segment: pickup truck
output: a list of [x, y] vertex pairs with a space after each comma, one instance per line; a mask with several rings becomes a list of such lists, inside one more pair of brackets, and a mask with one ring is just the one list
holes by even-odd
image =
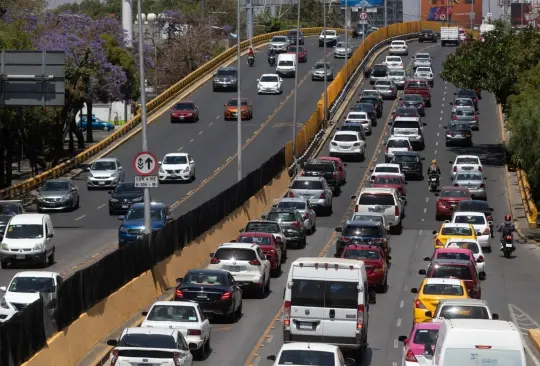
[[404, 94], [417, 94], [421, 95], [423, 100], [427, 107], [431, 107], [431, 90], [428, 83], [427, 79], [410, 79], [406, 81], [404, 88]]
[[447, 45], [448, 44], [452, 44], [459, 45], [460, 41], [459, 34], [459, 28], [457, 27], [441, 27], [441, 46], [443, 47]]

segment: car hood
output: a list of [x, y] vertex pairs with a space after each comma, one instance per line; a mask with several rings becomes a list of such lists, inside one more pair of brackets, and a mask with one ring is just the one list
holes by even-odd
[[142, 198], [144, 194], [140, 193], [134, 193], [128, 192], [130, 193], [113, 193], [111, 196], [111, 198], [118, 199], [127, 199], [132, 200], [138, 198]]
[[116, 170], [90, 170], [90, 174], [91, 174], [94, 176], [108, 177], [116, 174]]
[[38, 192], [39, 196], [49, 198], [60, 198], [70, 193], [67, 189], [66, 191], [40, 191]]
[[44, 240], [43, 238], [21, 239], [9, 238], [5, 237], [2, 241], [3, 244], [7, 244], [9, 247], [14, 249], [19, 248], [32, 248], [37, 244], [42, 244]]
[[[123, 227], [129, 228], [133, 228], [144, 227], [144, 220], [125, 220], [122, 224]], [[152, 229], [158, 229], [164, 226], [165, 224], [166, 223], [162, 220], [158, 221], [152, 221]]]
[[182, 170], [190, 166], [188, 165], [190, 164], [162, 164], [161, 167], [162, 169], [167, 170]]
[[4, 225], [8, 223], [9, 221], [14, 215], [0, 215], [0, 224]]
[[39, 292], [31, 293], [30, 293], [29, 293], [7, 292], [4, 297], [5, 300], [10, 303], [24, 304], [28, 304], [32, 303], [38, 299], [40, 298]]

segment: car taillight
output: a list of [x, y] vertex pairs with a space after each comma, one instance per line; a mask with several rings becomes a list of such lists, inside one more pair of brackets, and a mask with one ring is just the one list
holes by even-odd
[[438, 200], [437, 202], [437, 206], [446, 207], [446, 202], [442, 201], [443, 200]]
[[320, 194], [320, 199], [325, 199], [326, 197], [326, 192], [325, 194], [324, 192]]
[[337, 172], [333, 172], [332, 175], [334, 178], [337, 178], [338, 174]]
[[309, 213], [305, 213], [304, 215], [305, 219], [309, 219], [310, 218], [310, 214]]
[[182, 359], [182, 354], [178, 352], [174, 352], [173, 354], [173, 358], [174, 364], [176, 366], [182, 366], [181, 357]]
[[485, 184], [480, 184], [480, 188], [485, 188]]
[[283, 320], [284, 326], [290, 326], [291, 305], [291, 303], [290, 301], [286, 301], [284, 302], [283, 315]]
[[181, 290], [177, 289], [175, 292], [175, 298], [181, 298], [179, 299], [183, 298], [183, 292]]
[[384, 269], [382, 265], [380, 265], [376, 267], [375, 266], [374, 271], [376, 273], [380, 273], [384, 272]]
[[420, 300], [416, 299], [415, 302], [415, 308], [420, 309], [426, 309], [422, 302]]
[[493, 217], [491, 216], [487, 216], [487, 220], [489, 221], [493, 221]]
[[363, 327], [365, 310], [365, 306], [363, 304], [359, 304], [357, 310], [357, 329], [362, 329]]
[[232, 295], [230, 292], [226, 292], [222, 294], [221, 299], [222, 300], [230, 300]]
[[458, 119], [457, 115], [454, 115], [453, 120], [458, 120]]
[[477, 115], [476, 117], [475, 115], [474, 120], [477, 121], [478, 119]]
[[290, 191], [288, 195], [291, 199], [292, 198], [295, 197], [294, 193]]
[[435, 245], [438, 246], [444, 246], [444, 244], [438, 239], [436, 239]]
[[414, 362], [418, 363], [418, 361], [415, 356], [412, 350], [408, 350], [407, 354], [405, 356], [405, 361], [408, 362]]
[[300, 176], [304, 176], [305, 174], [304, 170], [303, 172], [302, 170], [300, 173]]
[[398, 217], [400, 216], [400, 211], [398, 206], [395, 206], [395, 216]]
[[112, 355], [113, 357], [111, 359], [110, 365], [113, 366], [115, 365], [118, 359], [119, 355], [119, 351], [117, 349], [113, 349], [112, 351]]
[[408, 151], [410, 151], [412, 150], [411, 146], [408, 146], [407, 150], [408, 148]]
[[480, 263], [484, 262], [484, 260], [483, 256], [479, 256], [479, 258], [477, 260], [478, 263]]
[[358, 205], [355, 205], [355, 212], [358, 212]]
[[459, 187], [459, 184], [456, 183], [452, 186], [456, 187]]
[[488, 228], [486, 228], [483, 232], [482, 236], [483, 235], [488, 235], [490, 233], [490, 229]]
[[388, 153], [389, 152], [389, 148], [387, 146], [385, 149], [385, 153]]
[[454, 166], [452, 171], [455, 172], [457, 172], [457, 168], [458, 167]]
[[200, 336], [201, 334], [201, 330], [195, 329], [188, 329], [187, 331], [187, 335], [190, 336], [190, 335], [193, 336]]
[[298, 222], [293, 222], [291, 225], [291, 227], [296, 229], [300, 228], [300, 223]]
[[254, 259], [250, 261], [249, 260], [249, 264], [255, 266], [261, 266], [261, 262], [259, 261], [260, 260]]

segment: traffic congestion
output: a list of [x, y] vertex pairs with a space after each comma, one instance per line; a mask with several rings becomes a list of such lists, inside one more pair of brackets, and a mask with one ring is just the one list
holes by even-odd
[[[282, 199], [276, 201], [262, 217], [252, 219], [238, 234], [209, 255], [206, 268], [194, 268], [178, 279], [173, 300], [156, 302], [141, 314], [145, 319], [139, 328], [125, 328], [120, 337], [106, 342], [113, 347], [109, 361], [111, 365], [156, 363], [169, 358], [174, 365], [286, 365], [404, 365], [427, 364], [435, 357], [445, 361], [439, 365], [470, 364], [470, 353], [493, 364], [522, 365], [537, 359], [525, 349], [510, 301], [518, 303], [523, 313], [538, 319], [539, 311], [530, 301], [519, 301], [514, 284], [522, 275], [523, 286], [538, 293], [538, 285], [523, 274], [538, 260], [538, 254], [527, 255], [515, 245], [502, 175], [504, 164], [499, 125], [492, 96], [455, 88], [438, 77], [442, 62], [452, 49], [441, 49], [438, 44], [399, 43], [378, 57], [338, 122], [334, 132], [315, 157], [306, 162]], [[120, 159], [97, 160], [89, 169], [88, 188], [94, 188], [94, 170], [111, 172], [110, 213], [127, 212], [118, 231], [119, 244], [126, 245], [140, 234], [141, 192], [126, 180]], [[195, 181], [195, 158], [185, 152], [169, 155], [172, 167], [159, 174], [159, 180]], [[35, 236], [44, 239], [42, 251], [51, 265], [49, 239], [54, 239], [54, 231], [48, 223], [55, 215], [39, 214], [43, 229]], [[154, 202], [152, 226], [158, 228], [174, 217], [170, 204]], [[73, 187], [71, 180], [59, 180], [65, 186], [66, 208], [75, 210], [79, 205], [81, 187]], [[53, 273], [47, 282], [53, 289], [62, 278]], [[116, 204], [124, 195], [131, 200], [128, 207]], [[17, 292], [13, 283], [0, 290]], [[95, 169], [96, 163], [107, 163], [107, 169]], [[246, 108], [246, 117], [257, 115]], [[180, 156], [184, 165], [177, 167]], [[170, 164], [163, 159], [160, 166]]]

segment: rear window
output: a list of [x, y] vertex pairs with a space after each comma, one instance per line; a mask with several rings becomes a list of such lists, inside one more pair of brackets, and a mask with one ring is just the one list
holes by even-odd
[[[334, 136], [334, 140], [336, 141], [349, 142], [354, 142], [358, 141], [358, 137], [356, 135], [342, 134], [338, 134]], [[361, 126], [360, 127], [361, 129]]]
[[485, 217], [483, 216], [476, 216], [478, 215], [472, 216], [467, 216], [464, 215], [460, 216], [456, 216], [454, 222], [457, 223], [468, 223], [474, 225], [482, 225], [486, 223]]
[[461, 305], [457, 306], [453, 305], [451, 306], [444, 306], [439, 313], [439, 317], [442, 317], [446, 319], [490, 319], [489, 314], [486, 308], [481, 306], [467, 306]]
[[399, 174], [399, 169], [398, 167], [386, 166], [380, 166], [375, 168], [374, 172], [379, 173], [394, 173]]
[[290, 212], [270, 212], [266, 218], [270, 221], [296, 221], [296, 216], [294, 213]]
[[430, 278], [454, 278], [462, 280], [473, 280], [471, 272], [469, 267], [464, 265], [435, 265], [431, 274]]
[[365, 119], [369, 119], [369, 116], [368, 118], [367, 113], [349, 113], [347, 117], [347, 119], [361, 119], [359, 120]]
[[482, 212], [490, 212], [488, 203], [481, 201], [462, 201], [464, 202], [460, 202], [458, 206], [460, 211]]
[[377, 176], [374, 181], [373, 183], [376, 184], [384, 184], [397, 185], [401, 185], [401, 178], [399, 177], [393, 177]]
[[154, 305], [148, 315], [146, 320], [151, 321], [176, 322], [198, 322], [198, 317], [196, 312], [195, 307], [191, 306], [163, 305]]
[[431, 57], [427, 54], [416, 54], [415, 57], [417, 59], [428, 59]]
[[447, 246], [450, 247], [458, 247], [462, 249], [467, 249], [471, 251], [472, 251], [473, 254], [475, 254], [479, 253], [479, 248], [477, 244], [476, 243], [466, 242], [461, 242], [457, 241], [455, 242], [451, 242], [451, 244]]
[[400, 62], [403, 60], [399, 57], [392, 57], [390, 56], [386, 58], [386, 61], [389, 62]]
[[394, 148], [408, 148], [410, 144], [409, 145], [409, 141], [404, 139], [400, 140], [396, 139], [397, 140], [392, 139], [388, 141], [387, 146], [387, 147]]
[[423, 101], [422, 96], [421, 96], [417, 94], [407, 94], [403, 96], [403, 101], [408, 102], [421, 102]]
[[464, 291], [462, 285], [440, 284], [425, 284], [421, 292], [425, 295], [438, 295], [459, 296], [464, 296]]
[[294, 181], [291, 187], [292, 189], [305, 190], [323, 190], [323, 186], [322, 182], [318, 181], [313, 181], [308, 180], [304, 181]]
[[464, 190], [442, 190], [440, 197], [446, 197], [459, 198], [463, 198], [468, 197], [468, 193]]
[[415, 344], [434, 344], [437, 342], [438, 330], [436, 329], [418, 329], [415, 333], [413, 340], [414, 345]]
[[458, 173], [455, 179], [461, 181], [480, 181], [482, 180], [482, 176], [481, 174], [469, 173]]
[[478, 159], [476, 158], [466, 157], [462, 157], [464, 158], [457, 158], [456, 164], [462, 165], [466, 164], [479, 165], [480, 163]]
[[473, 104], [474, 103], [470, 100], [466, 99], [458, 99], [453, 103], [457, 106], [472, 106]]
[[313, 350], [286, 350], [281, 353], [278, 363], [278, 365], [303, 365], [326, 366], [335, 366], [335, 358], [334, 353], [330, 352], [319, 351]]
[[384, 87], [390, 86], [393, 84], [389, 81], [383, 80], [385, 81], [377, 81], [375, 85], [376, 87], [379, 86], [386, 86]]
[[392, 162], [397, 163], [416, 163], [417, 161], [417, 157], [414, 155], [409, 155], [395, 154], [393, 158], [395, 160]]
[[399, 120], [394, 122], [392, 127], [394, 128], [411, 129], [416, 129], [416, 131], [419, 127], [419, 123], [416, 121], [401, 121]]
[[399, 76], [397, 77], [406, 76], [405, 71], [401, 70], [391, 70], [388, 75], [391, 76]]
[[177, 349], [177, 345], [175, 340], [172, 335], [152, 334], [125, 334], [120, 340], [117, 347], [127, 347], [150, 348], [156, 348], [161, 349], [165, 348], [172, 349]]
[[438, 253], [437, 258], [438, 259], [458, 260], [471, 260], [470, 256], [464, 253], [452, 252], [441, 252], [443, 253]]
[[318, 307], [356, 309], [358, 305], [358, 282], [327, 281], [294, 279], [291, 294], [291, 305], [295, 306]]
[[[363, 132], [363, 128], [361, 124], [345, 124], [341, 129], [341, 131], [352, 131], [361, 133]], [[355, 139], [351, 141], [357, 141], [355, 136], [354, 135]], [[347, 141], [345, 140], [336, 140], [339, 141]]]
[[368, 260], [377, 260], [379, 259], [379, 255], [378, 251], [374, 250], [356, 249], [346, 249], [344, 252], [343, 258], [349, 259]]
[[277, 207], [280, 208], [290, 209], [305, 210], [306, 208], [306, 204], [303, 202], [287, 201], [281, 202], [280, 201]]
[[239, 261], [250, 261], [254, 259], [257, 259], [255, 251], [251, 249], [231, 248], [219, 248], [215, 253], [214, 257], [221, 260], [231, 260], [233, 259]]
[[306, 163], [304, 167], [305, 172], [306, 171], [319, 172], [332, 172], [334, 171], [334, 167], [333, 163], [329, 162], [330, 163]]
[[472, 236], [472, 230], [468, 227], [444, 227], [441, 232], [442, 235], [448, 235], [467, 236]]
[[382, 230], [380, 227], [374, 226], [368, 226], [350, 225], [346, 225], [343, 229], [342, 235], [345, 236], [379, 236], [383, 235]]
[[419, 81], [411, 81], [408, 83], [406, 88], [409, 89], [429, 89], [427, 82], [418, 80]]
[[388, 72], [388, 69], [385, 67], [376, 67], [378, 66], [374, 67], [372, 71], [372, 75], [378, 77], [386, 76]]
[[364, 214], [355, 214], [352, 219], [352, 221], [371, 221], [383, 224], [383, 217], [381, 216], [370, 215]]
[[[119, 349], [118, 352], [118, 357], [135, 358], [144, 358], [161, 359], [165, 359], [172, 360], [173, 352], [167, 351], [152, 350], [130, 349]], [[155, 348], [169, 348], [167, 347], [161, 346]]]
[[256, 232], [275, 233], [279, 233], [280, 229], [279, 224], [270, 222], [249, 222], [246, 227], [245, 232]]
[[475, 112], [473, 110], [463, 109], [459, 109], [461, 110], [457, 110], [456, 115], [459, 116], [475, 116]]
[[394, 199], [393, 195], [387, 194], [362, 194], [359, 200], [359, 205], [385, 205], [391, 206], [395, 205]]
[[252, 243], [262, 245], [270, 245], [271, 241], [269, 237], [261, 237], [245, 236], [241, 236], [238, 241], [242, 243]]

